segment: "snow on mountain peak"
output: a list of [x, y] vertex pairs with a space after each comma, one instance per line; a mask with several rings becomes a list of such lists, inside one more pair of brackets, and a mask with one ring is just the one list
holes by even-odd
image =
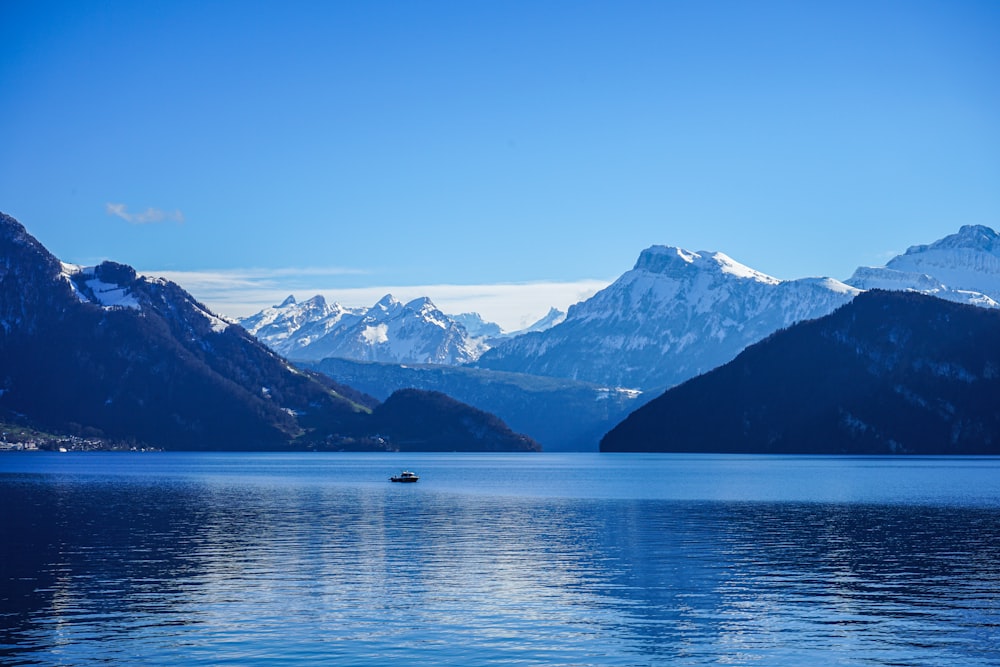
[[668, 274], [685, 270], [700, 257], [696, 253], [692, 253], [681, 248], [672, 246], [654, 245], [642, 251], [633, 268], [636, 271], [646, 271], [651, 273]]
[[296, 299], [294, 295], [290, 295], [283, 301], [278, 305], [274, 307], [278, 308], [284, 308], [296, 304]]
[[516, 337], [495, 347], [478, 360], [479, 367], [570, 378], [608, 385], [656, 389], [672, 385], [734, 358], [744, 347], [796, 322], [825, 315], [853, 298], [858, 291], [832, 279], [815, 278], [783, 281], [750, 268], [719, 252], [693, 252], [670, 246], [653, 246], [642, 252], [634, 268], [584, 302], [571, 306], [565, 320], [547, 331]]
[[405, 304], [405, 308], [416, 311], [420, 311], [426, 308], [435, 309], [437, 308], [428, 297], [419, 297]]
[[982, 225], [965, 225], [960, 228], [958, 233], [947, 236], [929, 245], [916, 245], [911, 247], [906, 251], [906, 255], [925, 253], [929, 250], [950, 249], [957, 249], [962, 248], [982, 251], [994, 254], [1000, 254], [1000, 234], [989, 227]]
[[397, 312], [405, 306], [391, 294], [385, 294], [369, 311], [368, 316], [374, 316], [374, 311], [379, 311], [391, 314]]
[[404, 305], [389, 293], [370, 308], [347, 309], [336, 303], [329, 307], [320, 295], [302, 303], [289, 303], [282, 307], [267, 309], [242, 320], [243, 326], [274, 350], [293, 359], [320, 359], [328, 357], [339, 357], [365, 361], [450, 364], [465, 363], [478, 357], [488, 347], [483, 340], [470, 335], [461, 324], [444, 315], [428, 297], [413, 299]]
[[714, 272], [721, 271], [735, 277], [753, 280], [769, 284], [778, 284], [779, 280], [742, 264], [721, 252], [704, 251], [692, 252], [676, 246], [650, 246], [642, 251], [633, 269], [635, 271], [643, 271], [678, 278], [691, 275], [692, 269]]
[[[310, 308], [325, 309], [328, 305], [326, 299], [322, 295], [318, 294], [300, 304], [304, 307]], [[294, 298], [292, 303], [288, 305], [294, 305], [295, 303]]]
[[931, 244], [911, 246], [904, 254], [896, 256], [883, 267], [860, 267], [847, 282], [862, 289], [875, 288], [918, 291], [954, 301], [993, 308], [1000, 299], [1000, 235], [989, 227], [978, 225], [967, 225], [960, 228], [959, 232], [945, 237]]

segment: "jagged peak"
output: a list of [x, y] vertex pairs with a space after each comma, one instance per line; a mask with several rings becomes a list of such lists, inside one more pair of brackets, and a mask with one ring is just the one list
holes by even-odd
[[275, 308], [284, 308], [293, 305], [297, 303], [294, 295], [291, 294], [283, 300], [279, 305], [275, 306]]
[[408, 309], [419, 311], [425, 308], [437, 309], [435, 305], [429, 297], [424, 296], [412, 300], [404, 306]]
[[326, 299], [322, 295], [318, 294], [300, 304], [308, 307], [312, 307], [325, 308], [327, 305]]

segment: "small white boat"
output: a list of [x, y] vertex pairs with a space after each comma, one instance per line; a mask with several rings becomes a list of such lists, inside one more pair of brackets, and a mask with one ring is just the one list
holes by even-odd
[[419, 478], [416, 474], [410, 471], [404, 470], [400, 474], [396, 476], [390, 477], [390, 482], [399, 482], [408, 483], [417, 482]]

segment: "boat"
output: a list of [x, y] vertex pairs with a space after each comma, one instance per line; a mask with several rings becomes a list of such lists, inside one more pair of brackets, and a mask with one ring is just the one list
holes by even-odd
[[399, 482], [408, 483], [417, 482], [419, 478], [416, 474], [410, 471], [404, 470], [400, 474], [396, 476], [390, 477], [390, 481], [395, 482]]

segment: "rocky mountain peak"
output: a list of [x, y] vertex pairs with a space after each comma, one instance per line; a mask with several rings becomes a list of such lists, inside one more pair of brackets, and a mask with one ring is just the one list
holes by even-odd
[[958, 233], [947, 236], [929, 245], [916, 245], [909, 248], [905, 254], [909, 255], [923, 253], [929, 250], [950, 249], [971, 249], [1000, 255], [1000, 234], [989, 227], [982, 225], [965, 225], [960, 228]]

